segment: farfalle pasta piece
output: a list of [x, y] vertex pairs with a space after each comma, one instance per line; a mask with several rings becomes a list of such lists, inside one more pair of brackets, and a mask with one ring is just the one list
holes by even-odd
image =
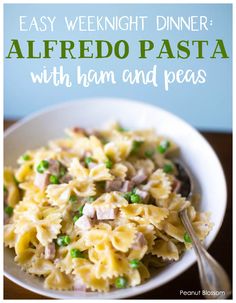
[[89, 173], [89, 178], [90, 178], [95, 182], [111, 180], [113, 179], [113, 176], [112, 176], [104, 163], [100, 163], [91, 169]]
[[150, 205], [140, 204], [136, 206], [135, 204], [130, 204], [125, 207], [122, 207], [121, 210], [123, 216], [126, 216], [132, 220], [139, 222], [141, 224], [152, 224], [157, 227], [159, 223], [167, 217], [169, 212], [167, 209], [158, 207], [153, 205]]
[[143, 262], [146, 267], [148, 268], [155, 267], [153, 268], [158, 268], [163, 267], [172, 262], [173, 261], [166, 260], [168, 259], [164, 259], [161, 257], [157, 257], [156, 255], [146, 254], [144, 258], [143, 257]]
[[15, 246], [15, 252], [16, 254], [15, 261], [23, 267], [29, 267], [31, 264], [31, 260], [35, 253], [35, 248], [32, 248], [31, 245], [35, 240], [36, 242], [36, 230], [33, 228], [31, 228], [31, 229], [27, 231], [23, 231], [17, 235]]
[[86, 287], [92, 290], [93, 291], [103, 292], [107, 292], [109, 289], [109, 280], [101, 278], [97, 278], [95, 275], [95, 266], [91, 264], [86, 264], [88, 265], [81, 266], [76, 268], [73, 273], [76, 277], [79, 277]]
[[178, 212], [172, 211], [168, 214], [170, 215], [163, 221], [159, 223], [158, 228], [162, 230], [168, 235], [176, 239], [181, 242], [184, 242], [184, 235], [186, 231], [179, 217]]
[[150, 142], [154, 142], [156, 144], [158, 141], [157, 135], [155, 131], [155, 129], [151, 128], [149, 129], [142, 129], [134, 130], [132, 133], [134, 138], [141, 140], [139, 141], [144, 140]]
[[125, 277], [126, 275], [128, 282], [128, 286], [130, 287], [134, 287], [140, 284], [141, 284], [141, 277], [140, 273], [138, 269], [132, 269], [134, 270], [130, 270], [126, 273]]
[[69, 182], [69, 185], [74, 193], [78, 196], [81, 197], [87, 197], [94, 196], [96, 193], [96, 189], [94, 184], [93, 181], [89, 180], [81, 181], [73, 180]]
[[46, 192], [48, 199], [51, 205], [61, 207], [65, 207], [70, 197], [71, 193], [73, 189], [71, 185], [71, 184], [52, 184], [48, 186]]
[[179, 255], [178, 250], [175, 244], [171, 241], [165, 241], [161, 239], [158, 240], [157, 239], [151, 253], [154, 255], [158, 256], [156, 257], [161, 257], [164, 259], [171, 260], [175, 260], [175, 261], [179, 259]]
[[27, 162], [24, 163], [16, 170], [15, 175], [16, 180], [20, 182], [24, 182], [29, 180], [32, 179], [34, 172], [32, 168], [32, 163], [31, 163], [27, 161]]
[[58, 290], [69, 290], [73, 288], [73, 277], [62, 272], [58, 269], [55, 269], [51, 271], [51, 272], [47, 277], [44, 282], [44, 284], [45, 288], [49, 289]]
[[78, 180], [85, 180], [87, 179], [89, 174], [89, 170], [82, 165], [78, 159], [79, 158], [73, 158], [68, 169], [69, 173]]
[[171, 211], [175, 211], [179, 212], [184, 209], [190, 206], [191, 205], [190, 201], [187, 201], [186, 198], [183, 197], [182, 198], [180, 194], [172, 193], [171, 193], [168, 198], [163, 200], [159, 199], [157, 202], [157, 205], [160, 206], [167, 208]]
[[15, 246], [16, 238], [15, 228], [16, 228], [15, 224], [12, 223], [4, 225], [4, 245], [9, 247], [12, 248]]
[[112, 175], [124, 181], [125, 180], [128, 169], [124, 164], [120, 163], [115, 163], [112, 167], [111, 171], [110, 171]]
[[28, 181], [19, 184], [19, 188], [23, 190], [24, 192], [24, 199], [27, 199], [35, 201], [38, 205], [41, 205], [48, 201], [47, 200], [46, 196], [45, 191], [40, 190], [37, 186], [34, 185], [33, 181]]
[[103, 162], [107, 160], [107, 157], [103, 148], [103, 145], [99, 139], [94, 136], [91, 136], [90, 139], [91, 149], [92, 153], [92, 157], [99, 162]]
[[111, 228], [109, 224], [102, 223], [104, 224], [102, 225], [108, 225], [109, 227], [109, 229], [107, 229], [101, 228], [101, 222], [96, 228], [91, 230], [86, 233], [85, 238], [85, 242], [87, 246], [88, 247], [92, 247], [90, 246], [101, 244], [99, 243], [104, 243], [109, 237], [111, 232]]
[[70, 274], [76, 267], [81, 266], [88, 263], [88, 262], [86, 259], [82, 258], [72, 258], [71, 253], [71, 249], [78, 249], [78, 246], [76, 242], [73, 242], [73, 243], [65, 247], [60, 247], [57, 252], [57, 257], [58, 259], [56, 263], [56, 268], [60, 269], [60, 271], [67, 273], [65, 274]]
[[122, 138], [124, 139], [116, 140], [115, 143], [118, 148], [119, 156], [119, 158], [122, 160], [126, 159], [130, 153], [132, 148], [132, 141], [130, 140], [125, 139], [127, 138]]
[[141, 262], [140, 263], [138, 269], [140, 274], [141, 280], [142, 282], [149, 278], [150, 278], [150, 274], [147, 267]]
[[120, 137], [121, 138], [117, 138], [113, 141], [106, 144], [105, 143], [104, 150], [106, 155], [111, 159], [116, 162], [118, 162], [126, 159], [129, 155], [131, 151], [132, 147], [132, 141], [128, 139]]
[[86, 133], [85, 129], [77, 126], [74, 127], [70, 128], [67, 128], [64, 130], [65, 134], [69, 136], [71, 138], [67, 139], [73, 141], [71, 142], [75, 141], [70, 139], [76, 139], [74, 140], [82, 138], [88, 139], [87, 138], [85, 135]]
[[213, 226], [213, 225], [210, 221], [210, 213], [208, 212], [197, 212], [195, 217], [193, 221], [192, 220], [192, 225], [199, 239], [201, 240], [205, 239], [211, 230]]
[[164, 173], [162, 169], [158, 169], [151, 175], [148, 183], [149, 187], [149, 189], [148, 187], [150, 193], [156, 200], [163, 199], [167, 199], [169, 196], [171, 192], [171, 183], [167, 174]]
[[154, 226], [158, 227], [158, 224], [162, 221], [168, 216], [169, 212], [167, 209], [154, 206], [155, 205], [146, 205], [144, 208], [144, 213], [145, 213], [144, 217], [148, 222], [153, 224]]
[[119, 162], [121, 159], [119, 154], [119, 150], [117, 145], [113, 142], [108, 142], [110, 143], [105, 144], [104, 149], [106, 156], [110, 158], [111, 159], [115, 162]]
[[7, 198], [6, 196], [7, 201], [5, 201], [9, 206], [13, 207], [19, 202], [20, 198], [19, 190], [16, 184], [16, 182], [14, 178], [14, 173], [12, 169], [8, 167], [7, 167], [5, 168], [4, 169], [4, 187], [7, 194]]
[[139, 225], [137, 226], [137, 230], [143, 234], [147, 242], [148, 249], [147, 252], [149, 252], [151, 251], [154, 244], [154, 242], [156, 238], [156, 232], [154, 226], [151, 224]]
[[134, 177], [136, 173], [136, 170], [133, 164], [127, 161], [123, 161], [122, 163], [127, 169], [127, 175], [128, 179], [132, 179], [132, 177]]
[[104, 246], [103, 245], [97, 246], [94, 248], [97, 250], [98, 260], [95, 264], [95, 273], [97, 277], [105, 279], [115, 277], [122, 275], [126, 272], [129, 267], [128, 261], [126, 257], [122, 254], [117, 252], [112, 248], [110, 244], [108, 244]]
[[45, 246], [53, 240], [57, 235], [60, 231], [61, 225], [61, 212], [57, 209], [53, 207], [45, 206], [37, 207], [37, 205], [31, 201], [22, 201], [16, 207], [14, 216], [18, 226], [23, 230], [31, 229], [35, 231], [37, 239]]
[[135, 249], [131, 249], [128, 255], [128, 259], [131, 260], [135, 259], [140, 260], [144, 257], [148, 250], [148, 246], [146, 245], [143, 246], [143, 247]]
[[15, 223], [19, 225], [19, 223], [26, 226], [27, 228], [27, 225], [30, 221], [31, 223], [36, 222], [39, 211], [40, 204], [39, 206], [37, 203], [38, 202], [28, 197], [25, 197], [22, 201], [17, 204], [14, 209], [13, 219]]
[[141, 159], [139, 160], [133, 160], [133, 164], [134, 168], [138, 171], [139, 170], [143, 170], [148, 176], [151, 175], [155, 168], [154, 162], [149, 159]]
[[119, 207], [126, 206], [128, 205], [128, 201], [124, 198], [123, 198], [121, 194], [117, 192], [113, 192], [109, 193], [105, 193], [102, 195], [91, 204], [96, 208], [99, 207], [108, 207], [115, 208]]
[[48, 243], [52, 242], [52, 240], [56, 238], [59, 233], [59, 232], [61, 225], [59, 222], [61, 221], [60, 219], [56, 218], [55, 220], [49, 221], [45, 223], [37, 224], [36, 228], [37, 232], [37, 238], [43, 245], [47, 245]]
[[59, 138], [61, 139], [51, 140], [50, 140], [48, 144], [49, 148], [56, 152], [69, 151], [71, 152], [73, 149], [74, 145], [74, 141], [69, 138]]
[[133, 242], [137, 231], [134, 225], [130, 223], [125, 226], [119, 226], [115, 228], [112, 232], [110, 239], [113, 246], [116, 250], [124, 252], [127, 252], [131, 246]]
[[102, 181], [111, 180], [114, 178], [113, 177], [110, 173], [105, 164], [103, 163], [96, 164], [93, 168], [89, 169], [85, 168], [79, 161], [78, 159], [74, 158], [71, 163], [69, 169], [69, 173], [73, 176], [79, 181], [77, 182], [97, 182]]
[[28, 269], [29, 273], [40, 276], [46, 276], [50, 274], [54, 269], [54, 266], [52, 261], [43, 259], [38, 257], [36, 257], [32, 262], [32, 264], [30, 268]]
[[88, 152], [92, 152], [91, 146], [91, 142], [89, 138], [85, 137], [79, 137], [81, 138], [76, 138], [74, 141], [73, 151], [77, 153], [75, 154], [78, 154], [79, 158], [83, 158], [86, 153]]

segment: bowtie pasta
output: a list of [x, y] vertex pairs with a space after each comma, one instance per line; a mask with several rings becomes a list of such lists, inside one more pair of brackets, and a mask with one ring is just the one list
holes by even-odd
[[179, 176], [178, 167], [173, 159], [178, 156], [178, 148], [172, 140], [158, 135], [153, 129], [131, 131], [123, 128], [116, 122], [102, 130], [88, 130], [77, 127], [66, 130], [67, 137], [50, 141], [47, 146], [34, 150], [29, 150], [18, 159], [18, 169], [4, 168], [4, 196], [5, 214], [4, 239], [5, 245], [15, 250], [15, 261], [22, 269], [31, 274], [43, 277], [45, 287], [49, 289], [106, 292], [115, 288], [133, 287], [142, 283], [150, 277], [150, 268], [163, 266], [178, 260], [185, 250], [191, 248], [191, 240], [180, 220], [178, 213], [186, 207], [193, 227], [200, 240], [204, 240], [212, 226], [209, 219], [209, 213], [196, 211], [194, 204], [179, 194], [180, 190], [184, 183]]

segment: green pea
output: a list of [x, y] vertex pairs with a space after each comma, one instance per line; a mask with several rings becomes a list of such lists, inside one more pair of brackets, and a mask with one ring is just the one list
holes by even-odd
[[128, 130], [122, 127], [123, 126], [118, 126], [117, 130], [120, 132], [124, 132]]
[[153, 154], [154, 156], [154, 151], [152, 150], [149, 150], [145, 151], [144, 155], [145, 153], [145, 157], [150, 158], [152, 158]]
[[69, 199], [70, 202], [73, 203], [77, 202], [78, 201], [78, 197], [76, 195], [72, 194]]
[[125, 288], [127, 285], [127, 279], [123, 277], [118, 277], [117, 279], [116, 277], [115, 283], [115, 287], [120, 289], [121, 288]]
[[58, 246], [68, 246], [66, 245], [70, 244], [71, 240], [69, 236], [67, 235], [61, 235], [63, 236], [59, 236], [57, 239], [57, 242]]
[[92, 196], [90, 197], [88, 197], [87, 200], [88, 202], [92, 202], [95, 201], [96, 197]]
[[157, 147], [158, 152], [162, 154], [164, 154], [170, 146], [170, 142], [166, 140], [162, 141], [161, 141], [159, 145]]
[[135, 269], [139, 267], [140, 263], [141, 262], [137, 259], [132, 259], [134, 260], [130, 260], [129, 263], [131, 268]]
[[111, 169], [113, 165], [112, 161], [108, 159], [108, 160], [105, 161], [105, 164], [107, 169]]
[[75, 223], [81, 216], [78, 214], [76, 214], [73, 218], [73, 222]]
[[173, 166], [170, 164], [165, 164], [163, 168], [163, 169], [165, 173], [169, 173], [173, 172]]
[[59, 178], [58, 177], [54, 175], [50, 175], [50, 176], [49, 180], [51, 184], [59, 184], [60, 182], [59, 183]]
[[20, 182], [19, 182], [15, 176], [13, 176], [14, 181], [17, 186], [18, 186]]
[[101, 190], [105, 190], [106, 182], [104, 181], [100, 181], [96, 183], [99, 189]]
[[141, 201], [141, 197], [137, 194], [131, 194], [130, 199], [131, 203], [140, 203]]
[[131, 192], [127, 192], [123, 194], [123, 197], [128, 201], [130, 201], [130, 198], [132, 194]]
[[184, 235], [184, 241], [187, 243], [192, 243], [192, 241], [188, 233], [186, 232]]
[[83, 253], [78, 249], [74, 248], [70, 250], [70, 254], [72, 258], [84, 258], [84, 257]]
[[31, 159], [31, 157], [27, 154], [24, 154], [24, 156], [23, 154], [21, 158], [23, 161], [27, 161]]
[[66, 173], [67, 170], [66, 167], [62, 166], [60, 168], [60, 173], [59, 171], [60, 177], [63, 177]]
[[78, 213], [81, 217], [83, 215], [83, 211], [84, 205], [83, 205], [79, 207], [78, 209]]
[[11, 206], [7, 206], [7, 208], [6, 206], [4, 210], [7, 215], [11, 216], [13, 213], [13, 208]]
[[37, 169], [37, 172], [41, 173], [45, 173], [44, 172], [47, 168], [48, 170], [49, 164], [50, 163], [46, 160], [42, 160], [38, 165], [36, 169]]
[[131, 154], [132, 153], [137, 153], [139, 149], [144, 142], [142, 141], [138, 141], [134, 140], [132, 144]]
[[93, 159], [92, 157], [86, 157], [84, 161], [85, 161], [86, 166], [90, 165], [88, 164], [95, 161]]

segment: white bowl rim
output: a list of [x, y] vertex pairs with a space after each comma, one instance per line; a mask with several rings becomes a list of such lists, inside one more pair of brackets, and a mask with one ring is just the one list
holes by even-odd
[[[132, 99], [109, 97], [90, 97], [88, 98], [76, 99], [47, 107], [31, 114], [18, 121], [4, 131], [4, 138], [11, 134], [16, 129], [33, 120], [38, 117], [43, 115], [65, 107], [65, 108], [76, 103], [83, 103], [87, 105], [89, 101], [90, 102], [106, 102], [110, 105], [117, 102], [125, 104], [125, 103], [130, 104], [130, 103], [135, 104], [140, 106], [144, 106], [154, 110], [158, 109], [159, 111], [169, 115], [187, 126], [198, 136], [203, 140], [214, 156], [218, 166], [220, 170], [221, 178], [223, 182], [222, 186], [223, 188], [224, 198], [222, 204], [224, 201], [224, 206], [221, 219], [217, 224], [218, 226], [214, 234], [209, 242], [205, 245], [208, 249], [214, 241], [220, 230], [222, 226], [225, 215], [227, 204], [227, 187], [225, 175], [220, 161], [215, 151], [208, 141], [204, 137], [199, 131], [183, 119], [168, 111], [158, 106], [139, 101]], [[7, 272], [4, 267], [4, 275], [9, 279], [22, 287], [27, 289], [38, 294], [51, 298], [60, 299], [77, 299], [75, 298], [66, 296], [66, 295], [51, 293], [46, 290], [42, 290], [32, 286], [27, 285]], [[122, 294], [118, 295], [113, 295], [110, 293], [109, 299], [122, 299], [127, 298], [131, 296], [138, 295], [155, 289], [155, 286], [152, 284], [147, 285], [145, 284], [141, 284], [142, 288], [134, 287], [136, 288], [135, 295], [134, 293], [127, 295], [125, 294], [125, 290], [128, 290], [129, 288], [123, 290]], [[180, 270], [170, 277], [168, 277], [158, 284], [158, 288], [169, 282], [183, 273], [191, 267], [196, 261], [195, 255], [192, 260], [187, 266]], [[84, 297], [80, 299], [95, 299], [94, 297], [86, 298]]]

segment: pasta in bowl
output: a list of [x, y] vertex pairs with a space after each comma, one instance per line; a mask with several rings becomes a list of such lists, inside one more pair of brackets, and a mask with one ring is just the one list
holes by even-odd
[[4, 170], [4, 191], [5, 213], [4, 241], [6, 246], [15, 249], [15, 262], [25, 271], [30, 274], [43, 277], [45, 288], [56, 290], [65, 290], [106, 292], [115, 289], [138, 286], [150, 277], [150, 268], [155, 267], [162, 267], [172, 262], [176, 262], [186, 250], [191, 248], [191, 240], [182, 224], [178, 214], [182, 209], [187, 208], [195, 231], [200, 240], [204, 240], [212, 228], [208, 212], [197, 211], [194, 204], [182, 197], [178, 192], [183, 185], [178, 177], [178, 172], [173, 159], [178, 156], [178, 147], [171, 139], [161, 136], [153, 129], [127, 130], [117, 123], [112, 123], [108, 128], [91, 130], [75, 127], [65, 130], [68, 136], [50, 141], [47, 146], [25, 152], [18, 160], [18, 168], [14, 170], [8, 166]]
[[[4, 163], [7, 169], [14, 167], [7, 173], [8, 184], [5, 184], [9, 197], [15, 196], [15, 201], [22, 200], [22, 193], [33, 194], [32, 204], [24, 206], [19, 202], [10, 206], [15, 210], [8, 209], [10, 220], [5, 227], [8, 232], [8, 241], [12, 238], [12, 243], [4, 248], [4, 273], [6, 277], [25, 288], [48, 297], [63, 299], [110, 299], [131, 297], [161, 286], [179, 275], [195, 262], [195, 255], [186, 236], [180, 235], [181, 241], [164, 232], [164, 222], [169, 215], [160, 222], [151, 222], [151, 212], [154, 216], [155, 207], [166, 209], [170, 213], [169, 205], [156, 205], [149, 188], [151, 177], [158, 169], [158, 174], [164, 175], [170, 185], [170, 196], [174, 196], [174, 179], [177, 175], [174, 159], [179, 156], [189, 167], [194, 177], [196, 188], [196, 193], [200, 193], [200, 203], [188, 206], [190, 210], [194, 207], [197, 215], [204, 212], [211, 212], [210, 222], [207, 222], [210, 231], [204, 242], [206, 246], [210, 245], [219, 231], [224, 215], [226, 204], [226, 185], [222, 168], [214, 151], [202, 136], [187, 123], [170, 113], [159, 108], [138, 102], [112, 98], [108, 99], [88, 99], [77, 102], [70, 102], [44, 110], [18, 122], [4, 133]], [[85, 193], [89, 189], [91, 198], [79, 197], [83, 204], [93, 205], [96, 211], [100, 203], [122, 202], [126, 205], [118, 205], [114, 213], [119, 220], [98, 220], [99, 231], [94, 230], [95, 219], [90, 218], [92, 229], [84, 232], [73, 222], [73, 218], [81, 214], [79, 202], [68, 202], [68, 206], [73, 208], [65, 225], [61, 218], [62, 214], [67, 212], [62, 203], [55, 206], [50, 200], [58, 191], [57, 186], [68, 187], [72, 179], [62, 183], [61, 178], [70, 175], [74, 180], [78, 178], [77, 173], [82, 166], [81, 176], [90, 180], [89, 185], [81, 181], [78, 190]], [[107, 250], [115, 253], [104, 261], [116, 260], [119, 255], [125, 256], [122, 260], [127, 266], [126, 270], [134, 272], [132, 283], [141, 283], [134, 287], [129, 287], [131, 282], [129, 276], [120, 273], [112, 278], [104, 279], [109, 282], [109, 291], [94, 291], [82, 285], [81, 280], [70, 280], [81, 275], [70, 268], [80, 262], [84, 267], [88, 272], [87, 262], [94, 264], [97, 257], [102, 257], [107, 241]], [[52, 138], [61, 138], [73, 144], [81, 134], [70, 132], [76, 124], [87, 130], [85, 141], [92, 143], [95, 155], [69, 155], [68, 159], [74, 168], [57, 157], [61, 152], [64, 158], [70, 145], [60, 152], [60, 140]], [[108, 136], [102, 126], [104, 122], [111, 119], [118, 121], [128, 130], [123, 132], [116, 124], [111, 125], [112, 132], [128, 138], [126, 144], [118, 144], [118, 137], [110, 138], [121, 151], [120, 158], [113, 158], [114, 144], [109, 144], [96, 133], [90, 133], [88, 129], [99, 129], [104, 137]], [[134, 177], [133, 173], [143, 168], [143, 159], [148, 173], [148, 179], [128, 190], [129, 194], [124, 196], [125, 192], [118, 190], [106, 191], [105, 185], [111, 185], [111, 182], [124, 178], [128, 182]], [[31, 223], [27, 237], [17, 245], [17, 251], [27, 248], [26, 259], [19, 258], [20, 262], [25, 262], [26, 268], [21, 271], [14, 248], [17, 238], [8, 226], [12, 223], [14, 216], [22, 226], [16, 230], [20, 235], [26, 221]], [[174, 242], [168, 246], [171, 251], [177, 251], [172, 247], [177, 246], [178, 254], [175, 261], [152, 254], [150, 249], [151, 237], [147, 238], [147, 232], [154, 238], [153, 248], [158, 244], [158, 240], [164, 235], [164, 240]], [[49, 176], [47, 187], [42, 190], [34, 184], [36, 175], [38, 175], [36, 184], [42, 184], [36, 167], [44, 160], [48, 161], [48, 169], [43, 161], [38, 169], [49, 173], [54, 160], [59, 161], [60, 170], [67, 172], [64, 176], [59, 176], [59, 185], [57, 178]], [[74, 236], [81, 240], [88, 232], [91, 241], [94, 232], [96, 239], [104, 238], [103, 246], [95, 244], [101, 251], [97, 254], [93, 248], [74, 247], [74, 237], [69, 231], [70, 227], [76, 229], [79, 234]], [[135, 238], [127, 252], [117, 250], [118, 245], [124, 249], [127, 242], [118, 243], [119, 235], [125, 234], [122, 222], [129, 221], [129, 232], [135, 232], [135, 237], [143, 233], [146, 243]], [[54, 271], [55, 277], [45, 283], [49, 275], [34, 275], [33, 270], [46, 270], [42, 259], [54, 249], [50, 246], [45, 250], [47, 244], [42, 244], [38, 239], [39, 233], [43, 242], [55, 235], [50, 243], [54, 246], [56, 254], [54, 259], [46, 259], [50, 273]], [[148, 143], [140, 143], [144, 129], [148, 129], [146, 141], [152, 140], [149, 134], [153, 133], [157, 143], [146, 149]], [[135, 250], [135, 242], [139, 242], [143, 248], [143, 258], [135, 256], [128, 258], [128, 253]], [[48, 286], [57, 278], [59, 282], [65, 278], [69, 290], [60, 290], [58, 286]], [[93, 179], [104, 172], [104, 164], [108, 174], [113, 176], [111, 180], [97, 181]], [[18, 174], [24, 178], [31, 178], [31, 185], [24, 181], [15, 186], [13, 174], [20, 182]], [[143, 201], [142, 193], [136, 191], [137, 189], [148, 192], [150, 201]], [[63, 134], [64, 128], [69, 128], [69, 134], [73, 138], [69, 140]], [[170, 142], [164, 144], [165, 153], [160, 153], [158, 145], [166, 141]], [[28, 269], [27, 258], [32, 258], [34, 269]], [[164, 164], [172, 165], [172, 172], [164, 172]], [[139, 153], [124, 155], [128, 150], [134, 148]], [[176, 224], [173, 216], [171, 225], [166, 226], [171, 232], [171, 226]], [[106, 159], [96, 160], [100, 153], [100, 157], [105, 152]], [[37, 205], [40, 200], [41, 208], [39, 216]], [[163, 163], [156, 163], [157, 157], [163, 159]], [[140, 199], [135, 196], [131, 202], [131, 194], [140, 195]], [[118, 281], [116, 286], [115, 279], [124, 277], [126, 279]], [[95, 145], [100, 142], [103, 152]], [[27, 242], [29, 238], [37, 239], [32, 243]], [[91, 157], [93, 161], [87, 159], [85, 164], [85, 156]], [[47, 154], [43, 147], [48, 143]], [[125, 184], [115, 182], [117, 187]], [[194, 212], [190, 211], [189, 215], [193, 218]], [[127, 171], [122, 170], [123, 165], [127, 167]], [[37, 254], [35, 247], [40, 244]], [[21, 219], [21, 211], [26, 219]], [[56, 263], [63, 258], [65, 262]], [[36, 226], [32, 232], [32, 223]], [[48, 222], [52, 223], [48, 230]], [[138, 217], [136, 221], [131, 217]], [[72, 290], [76, 288], [85, 290]], [[149, 183], [147, 187], [141, 188]], [[95, 190], [96, 194], [91, 193]]]

